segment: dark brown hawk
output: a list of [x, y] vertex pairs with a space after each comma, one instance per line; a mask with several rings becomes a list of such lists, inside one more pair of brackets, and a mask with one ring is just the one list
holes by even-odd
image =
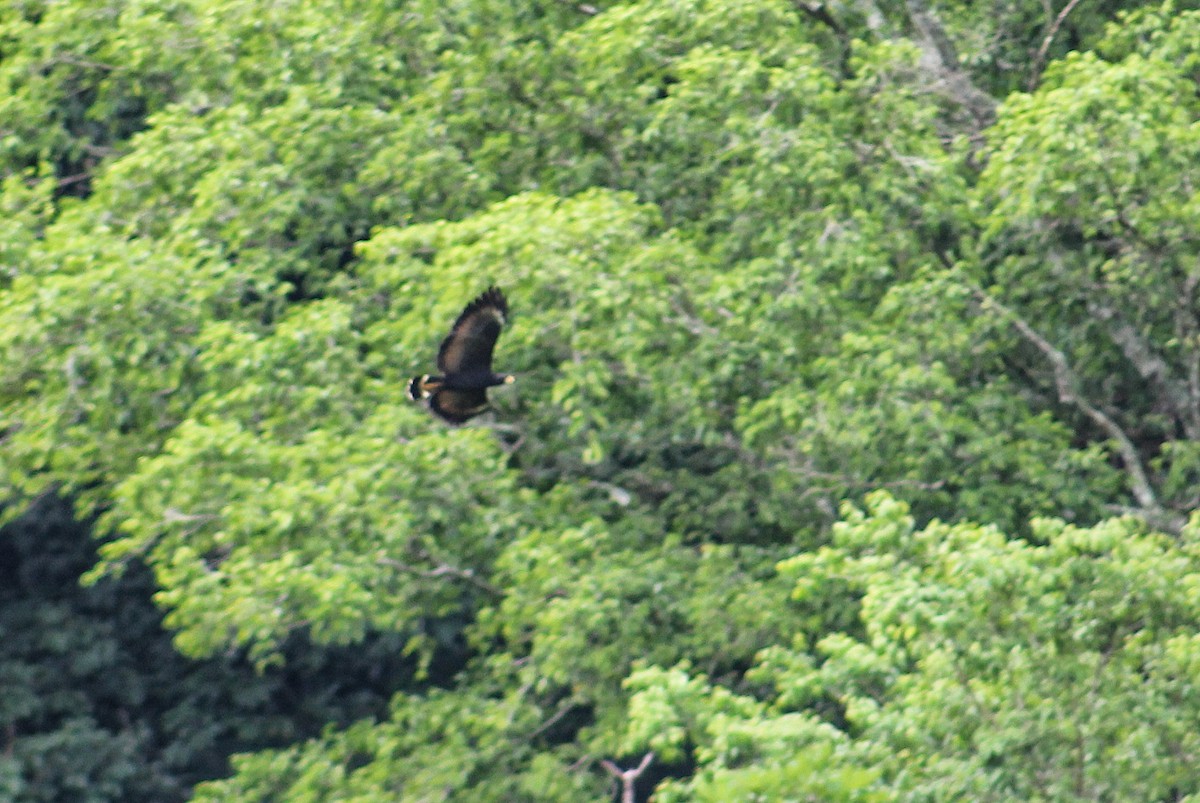
[[492, 362], [494, 346], [507, 319], [507, 302], [500, 288], [491, 287], [467, 305], [454, 324], [449, 335], [442, 341], [437, 360], [438, 376], [426, 375], [414, 377], [408, 386], [408, 396], [415, 401], [428, 399], [429, 408], [436, 415], [452, 424], [460, 424], [488, 409], [487, 388], [514, 382], [514, 376], [492, 372]]

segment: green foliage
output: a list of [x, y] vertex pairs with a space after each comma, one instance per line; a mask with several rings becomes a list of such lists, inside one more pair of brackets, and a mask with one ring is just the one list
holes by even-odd
[[[150, 0], [97, 3], [9, 1], [0, 15], [0, 494], [6, 521], [31, 522], [58, 493], [101, 532], [100, 557], [80, 595], [135, 596], [149, 574], [176, 648], [195, 659], [239, 655], [263, 673], [248, 695], [288, 673], [325, 675], [320, 656], [384, 642], [407, 671], [388, 674], [393, 708], [316, 705], [231, 737], [195, 700], [238, 690], [230, 676], [186, 678], [174, 703], [158, 705], [134, 672], [114, 694], [135, 725], [119, 727], [85, 695], [28, 690], [0, 701], [0, 725], [18, 725], [0, 750], [0, 797], [176, 798], [239, 749], [232, 777], [199, 786], [198, 799], [590, 800], [611, 784], [601, 759], [632, 767], [654, 752], [636, 787], [663, 800], [1158, 799], [1196, 793], [1192, 510], [1200, 477], [1200, 321], [1196, 312], [1197, 13], [1175, 3], [813, 3], [677, 0], [632, 3]], [[431, 369], [440, 339], [464, 302], [492, 282], [505, 288], [514, 309], [496, 358], [518, 381], [492, 393], [496, 414], [447, 429], [402, 398], [409, 377]], [[45, 666], [87, 689], [115, 662], [114, 631], [95, 638], [26, 583], [1, 603], [1, 670], [31, 690]], [[193, 717], [204, 735], [159, 738], [157, 722]], [[195, 666], [163, 649], [164, 667]]]
[[[3, 478], [12, 495], [33, 496], [54, 485], [83, 492], [82, 498], [91, 503], [105, 479], [127, 470], [137, 457], [157, 448], [164, 433], [180, 421], [192, 395], [194, 349], [187, 340], [197, 330], [205, 310], [197, 289], [211, 290], [211, 265], [177, 258], [167, 266], [155, 259], [149, 247], [98, 234], [56, 239], [54, 252], [43, 248], [44, 259], [58, 261], [58, 271], [41, 278], [36, 269], [18, 277], [0, 299], [4, 328], [0, 352], [6, 366], [0, 391], [4, 399], [3, 426], [16, 434], [5, 446]], [[152, 329], [129, 326], [134, 320], [155, 321]]]
[[[730, 547], [707, 547], [699, 551], [681, 550], [677, 544], [619, 546], [620, 537], [596, 522], [551, 538], [537, 531], [510, 544], [498, 563], [498, 579], [510, 592], [500, 605], [482, 611], [476, 637], [486, 640], [499, 636], [521, 659], [537, 691], [568, 694], [578, 703], [615, 717], [624, 707], [620, 681], [639, 662], [669, 664], [687, 658], [716, 674], [735, 675], [760, 645], [776, 640], [788, 631], [786, 588], [771, 577], [760, 576], [763, 557], [759, 550], [736, 550]], [[602, 744], [619, 730], [619, 721], [601, 721], [596, 738]]]
[[1072, 444], [1075, 433], [1047, 411], [1039, 411], [1005, 373], [995, 321], [973, 320], [968, 293], [958, 283], [925, 272], [913, 281], [894, 286], [859, 330], [842, 336], [837, 353], [812, 361], [808, 373], [744, 411], [738, 420], [747, 442], [773, 456], [779, 486], [792, 488], [797, 498], [832, 518], [839, 501], [881, 486], [910, 499], [923, 518], [953, 514], [1023, 529], [1031, 516], [1055, 513], [1074, 516], [1119, 492], [1121, 480], [1099, 447], [1081, 448]]
[[632, 673], [627, 684], [633, 692], [630, 704], [628, 742], [634, 748], [649, 747], [665, 760], [677, 760], [687, 747], [702, 766], [691, 781], [663, 783], [657, 795], [666, 801], [703, 800], [815, 800], [868, 801], [886, 798], [870, 788], [879, 772], [847, 762], [843, 755], [848, 741], [834, 728], [807, 714], [773, 712], [756, 699], [732, 694], [722, 687], [710, 685], [704, 676], [692, 677], [686, 665], [668, 671], [650, 667]]
[[764, 651], [746, 677], [768, 694], [741, 697], [682, 666], [669, 670], [648, 667], [630, 674], [631, 697], [625, 750], [652, 749], [669, 761], [688, 749], [700, 765], [691, 780], [663, 785], [664, 799], [714, 799], [735, 789], [747, 799], [1098, 799], [1162, 799], [1197, 785], [1193, 757], [1200, 700], [1194, 692], [1197, 571], [1192, 527], [1181, 542], [1148, 532], [1131, 519], [1113, 519], [1087, 529], [1046, 518], [1034, 522], [1034, 542], [1008, 538], [997, 529], [965, 523], [917, 528], [906, 506], [883, 493], [871, 494], [867, 512], [847, 507], [830, 548], [781, 561], [780, 572], [795, 581], [795, 599], [807, 608], [824, 602], [854, 606], [856, 626], [850, 634], [826, 625]]
[[[1162, 48], [1124, 54], [1126, 34], [1116, 34], [1118, 60], [1106, 61], [1091, 53], [1071, 55], [1048, 71], [1042, 91], [1010, 99], [998, 120], [978, 190], [988, 208], [978, 268], [986, 283], [1028, 323], [1057, 345], [1077, 377], [1073, 391], [1120, 423], [1135, 447], [1151, 458], [1151, 481], [1165, 492], [1162, 502], [1184, 512], [1196, 501], [1189, 480], [1197, 475], [1187, 443], [1200, 433], [1196, 389], [1191, 378], [1200, 340], [1200, 327], [1189, 307], [1197, 289], [1189, 266], [1194, 262], [1195, 194], [1188, 177], [1200, 145], [1194, 120], [1198, 112], [1193, 77], [1178, 43], [1183, 32], [1197, 28], [1195, 12], [1182, 15], [1161, 36]], [[1031, 371], [1046, 377], [1051, 367], [1044, 353], [1032, 361]]]
[[6, 13], [0, 34], [0, 175], [9, 175], [46, 164], [58, 175], [60, 190], [75, 192], [116, 144], [141, 127], [150, 98], [125, 82], [120, 65], [110, 60], [115, 54], [114, 32], [125, 3], [120, 0], [94, 3], [5, 3], [13, 13]]
[[[1107, 32], [1107, 23], [1125, 11], [1147, 5], [1136, 0], [1099, 0], [1086, 10], [1061, 3], [1051, 4], [1033, 0], [992, 0], [984, 3], [944, 3], [932, 4], [943, 18], [959, 58], [979, 82], [999, 95], [1037, 85], [1039, 71], [1045, 65], [1074, 51], [1083, 51], [1098, 46]], [[1033, 57], [1041, 52], [1041, 64]]]
[[0, 276], [0, 285], [7, 287], [14, 278], [27, 272], [31, 252], [44, 232], [45, 226], [53, 212], [51, 196], [53, 184], [50, 180], [38, 180], [31, 174], [14, 174], [6, 177], [0, 197], [3, 201], [3, 220], [0, 224], [0, 265], [3, 272]]
[[384, 712], [390, 690], [412, 679], [415, 663], [398, 656], [398, 639], [373, 633], [351, 652], [322, 651], [298, 640], [287, 645], [288, 670], [259, 673], [239, 654], [190, 662], [175, 651], [151, 600], [155, 584], [143, 566], [132, 567], [120, 580], [107, 580], [82, 589], [77, 576], [94, 561], [89, 529], [73, 521], [67, 502], [46, 496], [22, 517], [0, 530], [0, 683], [5, 690], [0, 710], [3, 756], [0, 760], [0, 794], [8, 801], [180, 801], [197, 780], [227, 771], [229, 751], [282, 745], [315, 734], [330, 721], [342, 723]]
[[1178, 789], [1197, 788], [1191, 755], [1198, 747], [1194, 735], [1200, 708], [1190, 668], [1197, 581], [1192, 545], [1147, 532], [1131, 519], [1115, 519], [1084, 529], [1046, 518], [1034, 523], [1034, 542], [1006, 538], [1000, 531], [969, 524], [916, 527], [903, 503], [875, 494], [869, 514], [848, 509], [845, 522], [836, 526], [834, 549], [781, 563], [806, 598], [835, 577], [850, 581], [861, 600], [862, 637], [826, 635], [815, 645], [822, 662], [787, 661], [779, 650], [754, 674], [756, 681], [773, 683], [783, 699], [795, 685], [834, 697], [843, 708], [860, 757], [883, 770], [886, 785], [905, 798], [1045, 799], [1162, 799]]

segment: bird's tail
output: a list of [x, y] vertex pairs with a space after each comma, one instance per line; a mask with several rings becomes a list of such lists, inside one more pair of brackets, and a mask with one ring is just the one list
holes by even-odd
[[415, 401], [419, 401], [427, 398], [435, 392], [440, 384], [440, 377], [435, 377], [428, 375], [422, 375], [413, 378], [408, 385], [407, 394], [410, 400]]

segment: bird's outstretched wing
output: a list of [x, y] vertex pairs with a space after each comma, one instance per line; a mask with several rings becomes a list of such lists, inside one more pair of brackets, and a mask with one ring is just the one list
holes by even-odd
[[444, 388], [433, 393], [429, 399], [430, 410], [436, 415], [453, 424], [460, 424], [477, 415], [487, 409], [489, 405], [485, 390], [453, 390]]
[[450, 333], [441, 344], [437, 360], [438, 369], [447, 374], [467, 372], [490, 371], [494, 347], [507, 318], [507, 302], [502, 291], [495, 287], [491, 287], [467, 305], [456, 321]]

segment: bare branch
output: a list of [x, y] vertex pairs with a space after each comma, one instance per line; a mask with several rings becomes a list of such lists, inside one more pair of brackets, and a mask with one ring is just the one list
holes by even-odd
[[1196, 409], [1197, 399], [1184, 382], [1175, 379], [1166, 361], [1159, 355], [1153, 352], [1149, 343], [1134, 326], [1124, 320], [1115, 309], [1089, 298], [1085, 303], [1089, 312], [1107, 325], [1109, 335], [1141, 377], [1156, 388], [1159, 396], [1170, 405], [1174, 414], [1182, 425], [1189, 439], [1200, 440], [1200, 411]]
[[550, 729], [572, 711], [576, 710], [582, 704], [579, 699], [572, 697], [565, 701], [551, 716], [532, 732], [527, 737], [528, 741], [532, 741]]
[[1069, 0], [1050, 25], [1044, 38], [1034, 58], [1027, 87], [1028, 91], [1032, 91], [1036, 88], [1043, 70], [1048, 53], [1054, 39], [1066, 18], [1081, 0]]
[[215, 514], [191, 514], [185, 513], [172, 506], [168, 506], [163, 512], [162, 520], [164, 524], [184, 522], [199, 522], [204, 523], [218, 519], [220, 517]]
[[[1182, 427], [1189, 440], [1200, 440], [1200, 351], [1191, 348], [1186, 355], [1185, 377], [1181, 377], [1154, 347], [1153, 342], [1141, 332], [1116, 305], [1099, 300], [1112, 295], [1106, 282], [1089, 280], [1085, 285], [1087, 292], [1084, 302], [1089, 314], [1105, 325], [1108, 335], [1143, 379], [1153, 387], [1157, 397], [1167, 404], [1170, 413]], [[1188, 274], [1184, 279], [1173, 310], [1176, 335], [1181, 342], [1193, 343], [1200, 339], [1200, 327], [1195, 316], [1193, 300], [1200, 275]], [[1065, 267], [1062, 254], [1052, 248], [1045, 257], [1053, 273], [1069, 281], [1074, 281]], [[1150, 249], [1157, 251], [1157, 247], [1139, 236], [1133, 226], [1123, 222], [1124, 229]], [[1109, 189], [1115, 201], [1117, 197], [1116, 189]]]
[[967, 109], [980, 128], [985, 128], [992, 122], [997, 104], [995, 99], [975, 86], [967, 72], [960, 65], [953, 45], [941, 24], [925, 0], [905, 0], [910, 19], [916, 31], [926, 64], [937, 74], [947, 95]]
[[460, 568], [443, 563], [432, 569], [427, 569], [402, 562], [393, 558], [379, 557], [376, 564], [389, 567], [424, 578], [434, 579], [448, 576], [463, 580], [488, 593], [498, 597], [504, 595], [501, 589], [476, 576], [473, 570]]
[[116, 65], [109, 64], [86, 59], [70, 53], [60, 53], [49, 60], [49, 65], [66, 64], [79, 67], [107, 72], [111, 72], [119, 69]]
[[613, 776], [615, 780], [621, 784], [622, 792], [621, 803], [635, 803], [635, 792], [634, 785], [636, 781], [648, 767], [654, 758], [654, 752], [648, 752], [642, 759], [637, 767], [629, 770], [622, 770], [614, 763], [607, 759], [602, 760], [601, 765]]
[[1059, 400], [1065, 404], [1072, 404], [1106, 432], [1116, 443], [1130, 481], [1132, 492], [1140, 507], [1148, 513], [1161, 514], [1162, 509], [1148, 479], [1140, 456], [1131, 439], [1112, 418], [1086, 400], [1081, 393], [1079, 380], [1069, 363], [1066, 356], [1013, 310], [998, 301], [981, 288], [969, 285], [970, 290], [983, 308], [994, 310], [1011, 323], [1015, 329], [1049, 361], [1053, 370]]
[[614, 484], [597, 480], [591, 480], [587, 483], [590, 487], [594, 487], [607, 493], [612, 501], [622, 507], [626, 507], [632, 502], [634, 497], [633, 493], [621, 487]]
[[89, 172], [84, 172], [58, 179], [57, 184], [59, 188], [64, 188], [80, 182], [90, 180], [93, 175]]

